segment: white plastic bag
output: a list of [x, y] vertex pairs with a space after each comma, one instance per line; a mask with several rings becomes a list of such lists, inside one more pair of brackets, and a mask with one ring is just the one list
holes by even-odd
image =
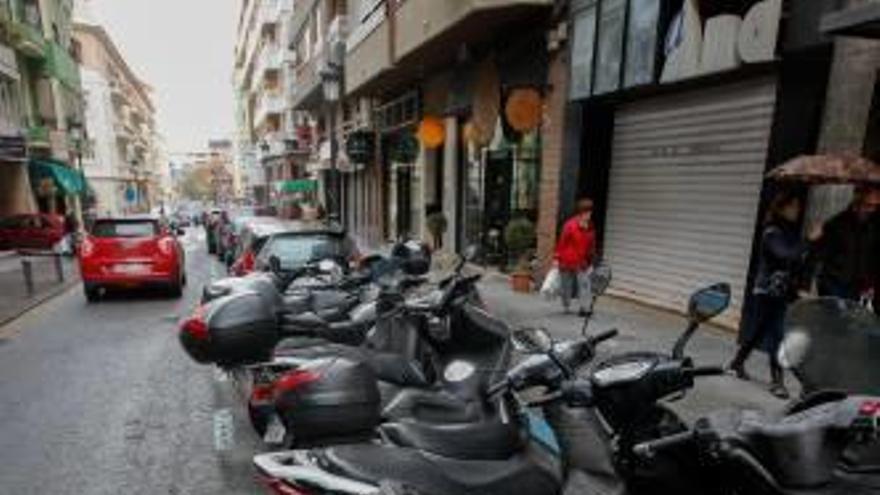
[[560, 295], [561, 280], [558, 268], [554, 267], [547, 274], [541, 287], [540, 292], [542, 296], [549, 300], [556, 298]]

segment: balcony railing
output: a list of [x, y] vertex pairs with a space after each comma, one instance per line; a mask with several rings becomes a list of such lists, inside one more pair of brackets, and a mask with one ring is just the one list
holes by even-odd
[[54, 42], [47, 43], [46, 59], [44, 70], [47, 75], [56, 79], [69, 89], [74, 90], [79, 90], [80, 86], [80, 74], [78, 65], [70, 54], [64, 47]]
[[263, 92], [258, 100], [255, 111], [254, 120], [257, 127], [261, 126], [270, 115], [275, 115], [283, 113], [285, 106], [284, 100], [280, 93], [272, 92]]

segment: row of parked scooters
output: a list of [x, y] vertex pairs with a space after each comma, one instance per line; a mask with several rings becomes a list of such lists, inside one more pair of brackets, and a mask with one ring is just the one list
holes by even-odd
[[[721, 284], [695, 291], [687, 307], [688, 325], [670, 352], [625, 352], [598, 361], [597, 348], [617, 334], [614, 329], [592, 334], [587, 316], [581, 338], [556, 342], [543, 329], [513, 329], [485, 309], [477, 285], [479, 275], [468, 275], [465, 267], [477, 252], [469, 248], [449, 275], [429, 283], [430, 254], [417, 243], [400, 243], [388, 257], [372, 256], [350, 273], [339, 260], [318, 260], [292, 272], [273, 271], [217, 281], [206, 287], [196, 314], [181, 324], [180, 341], [193, 360], [223, 368], [242, 395], [253, 427], [269, 450], [253, 458], [260, 479], [273, 493], [292, 495], [363, 495], [740, 494], [880, 494], [880, 326], [874, 316], [836, 299], [802, 303], [793, 311], [782, 358], [804, 383], [804, 396], [777, 414], [725, 410], [688, 424], [667, 405], [693, 388], [700, 378], [724, 374], [722, 367], [697, 365], [686, 353], [687, 344], [701, 324], [724, 312], [731, 300], [730, 286]], [[600, 296], [610, 284], [610, 269], [593, 270], [593, 298]]]

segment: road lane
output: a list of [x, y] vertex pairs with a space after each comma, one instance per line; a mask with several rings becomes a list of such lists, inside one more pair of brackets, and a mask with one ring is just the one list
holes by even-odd
[[235, 442], [231, 451], [215, 452], [213, 418], [218, 409], [236, 407], [228, 391], [228, 384], [217, 383], [213, 368], [194, 364], [182, 351], [176, 337], [176, 322], [191, 310], [205, 281], [224, 272], [204, 252], [204, 235], [191, 234], [183, 240], [187, 246], [189, 285], [182, 300], [172, 300], [160, 295], [140, 294], [112, 297], [97, 304], [87, 304], [80, 288], [69, 291], [0, 332], [11, 337], [0, 340], [0, 493], [107, 494], [129, 493], [160, 494], [251, 494], [259, 491], [253, 481], [250, 459], [259, 444], [236, 413]]

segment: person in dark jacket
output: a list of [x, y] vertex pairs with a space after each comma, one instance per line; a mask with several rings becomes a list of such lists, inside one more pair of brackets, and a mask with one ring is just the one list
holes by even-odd
[[873, 288], [880, 263], [880, 224], [873, 199], [873, 193], [866, 187], [856, 187], [854, 198], [849, 207], [826, 222], [823, 228], [823, 234], [815, 246], [814, 261], [818, 265], [817, 288], [820, 296], [828, 296], [851, 300], [859, 300]]
[[[784, 319], [788, 305], [796, 298], [798, 286], [797, 280], [803, 269], [809, 245], [801, 237], [801, 232], [797, 223], [801, 213], [802, 204], [799, 197], [789, 192], [781, 192], [771, 201], [765, 221], [760, 246], [759, 265], [754, 288], [755, 302], [753, 325], [742, 335], [740, 347], [729, 367], [740, 379], [749, 380], [749, 376], [745, 370], [745, 364], [751, 353], [758, 347], [769, 354], [771, 373], [771, 394], [784, 400], [790, 396], [784, 384], [784, 374], [777, 357], [778, 350], [784, 335]], [[817, 228], [810, 235], [811, 239], [820, 236]]]

